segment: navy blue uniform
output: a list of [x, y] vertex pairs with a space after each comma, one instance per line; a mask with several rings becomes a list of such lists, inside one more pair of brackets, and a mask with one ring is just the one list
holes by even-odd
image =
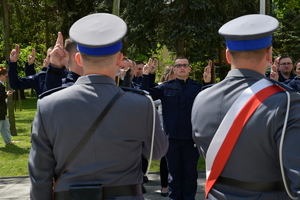
[[169, 169], [170, 177], [169, 181], [170, 199], [194, 199], [197, 191], [197, 162], [199, 158], [199, 154], [197, 148], [195, 148], [193, 139], [192, 138], [191, 111], [194, 100], [197, 95], [202, 89], [202, 85], [189, 78], [185, 81], [178, 79], [168, 81], [153, 88], [149, 88], [149, 76], [143, 74], [143, 80], [140, 89], [148, 90], [151, 96], [152, 96], [153, 100], [160, 99], [162, 103], [162, 112], [165, 131], [169, 139], [169, 148], [166, 157]]
[[40, 73], [32, 75], [25, 77], [18, 77], [18, 69], [17, 62], [11, 62], [9, 61], [7, 62], [9, 66], [8, 73], [10, 85], [10, 87], [16, 90], [22, 90], [31, 88], [35, 90], [37, 94], [38, 95], [42, 93], [43, 91], [45, 81], [46, 73], [46, 68], [43, 68], [43, 72], [42, 70]]
[[295, 78], [291, 80], [287, 83], [286, 84], [291, 87], [295, 90], [299, 92], [300, 92], [300, 76], [296, 76]]
[[25, 64], [25, 69], [24, 67], [25, 74], [26, 76], [35, 75], [36, 73], [34, 64], [29, 65], [27, 61]]
[[[64, 88], [71, 86], [75, 83], [80, 76], [76, 73], [71, 71], [68, 71], [66, 74], [65, 68], [56, 68], [54, 67], [50, 64], [47, 70], [43, 92], [39, 97], [40, 99], [53, 93]], [[65, 77], [65, 78], [62, 77], [66, 76]]]
[[56, 68], [54, 67], [50, 64], [47, 70], [46, 81], [44, 88], [44, 92], [51, 89], [62, 86], [67, 87], [73, 85], [80, 76], [81, 75], [76, 74], [75, 72], [69, 71], [66, 73], [65, 68]]
[[[296, 75], [293, 73], [291, 73], [289, 78], [288, 79], [284, 78], [280, 72], [278, 72], [278, 77], [279, 75], [278, 80], [278, 82], [283, 82], [281, 83], [290, 82], [288, 81], [293, 80]], [[267, 76], [265, 77], [270, 78], [270, 72], [265, 75]]]

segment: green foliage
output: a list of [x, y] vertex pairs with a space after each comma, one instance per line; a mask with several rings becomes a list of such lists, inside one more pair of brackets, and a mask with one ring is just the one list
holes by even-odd
[[30, 140], [31, 124], [33, 120], [34, 116], [36, 112], [36, 105], [37, 99], [28, 97], [27, 96], [26, 100], [22, 100], [22, 111], [20, 111], [19, 102], [16, 102], [16, 112], [15, 110], [16, 127], [18, 135], [11, 138], [16, 141], [21, 141], [14, 145], [5, 145], [1, 137], [0, 143], [0, 177], [7, 176], [13, 176], [28, 175], [27, 162], [28, 164], [28, 157], [31, 145]]
[[276, 57], [282, 55], [287, 55], [291, 56], [294, 60], [298, 60], [300, 57], [299, 53], [300, 49], [300, 37], [299, 39], [300, 31], [300, 1], [296, 0], [285, 1], [283, 0], [275, 0], [277, 8], [275, 11], [278, 19], [280, 23], [280, 27], [274, 35], [274, 43], [273, 45], [275, 50], [273, 54]]

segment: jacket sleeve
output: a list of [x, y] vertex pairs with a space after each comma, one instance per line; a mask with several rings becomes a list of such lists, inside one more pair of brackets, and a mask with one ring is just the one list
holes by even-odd
[[33, 68], [35, 67], [34, 64], [29, 65], [27, 61], [25, 64], [25, 75], [28, 76], [35, 75], [36, 73], [35, 69]]
[[10, 87], [16, 90], [22, 90], [31, 88], [36, 89], [35, 85], [36, 86], [37, 85], [35, 82], [35, 75], [26, 77], [18, 77], [18, 72], [17, 67], [18, 67], [16, 62], [12, 62], [8, 61], [7, 63], [9, 67], [8, 70], [8, 75], [9, 79]]
[[47, 135], [45, 129], [43, 125], [43, 121], [39, 105], [40, 100], [38, 103], [38, 110], [33, 123], [32, 132], [32, 145], [29, 156], [28, 166], [31, 183], [30, 194], [30, 200], [38, 200], [42, 199], [47, 200], [51, 200], [52, 190], [52, 178], [55, 174], [54, 171], [56, 164], [52, 150], [53, 148]]
[[42, 92], [44, 92], [52, 89], [55, 88], [62, 86], [62, 77], [64, 72], [64, 68], [56, 68], [54, 67], [50, 64], [47, 70], [45, 81], [44, 87]]
[[161, 99], [163, 90], [162, 89], [161, 85], [156, 86], [151, 88], [150, 79], [151, 79], [149, 75], [143, 75], [142, 81], [139, 89], [148, 91], [153, 100]]

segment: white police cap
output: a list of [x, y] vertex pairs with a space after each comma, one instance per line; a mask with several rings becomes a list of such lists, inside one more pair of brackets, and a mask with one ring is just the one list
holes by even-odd
[[251, 14], [249, 15], [242, 16], [228, 22], [222, 26], [219, 30], [219, 34], [225, 37], [227, 48], [232, 51], [250, 51], [262, 49], [271, 46], [272, 42], [272, 33], [275, 32], [279, 25], [278, 20], [270, 16], [259, 14]]
[[127, 26], [125, 22], [120, 18], [118, 16], [106, 13], [96, 13], [84, 17], [75, 22], [71, 27], [69, 31], [70, 38], [77, 44], [78, 51], [85, 54], [95, 56], [99, 56], [108, 55], [116, 53], [122, 49], [122, 40], [125, 36], [127, 31]]

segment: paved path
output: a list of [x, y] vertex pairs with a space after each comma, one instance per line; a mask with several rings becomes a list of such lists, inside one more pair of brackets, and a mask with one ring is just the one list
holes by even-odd
[[[28, 176], [24, 176], [20, 177], [4, 177], [0, 178], [0, 200], [29, 200], [29, 195], [30, 181]], [[145, 200], [165, 200], [169, 199], [160, 195], [160, 180], [159, 173], [150, 173], [148, 174], [149, 182], [144, 184], [146, 188], [147, 192], [144, 194]], [[197, 189], [196, 199], [204, 199], [205, 174], [203, 171], [199, 171], [198, 176], [198, 191]]]

